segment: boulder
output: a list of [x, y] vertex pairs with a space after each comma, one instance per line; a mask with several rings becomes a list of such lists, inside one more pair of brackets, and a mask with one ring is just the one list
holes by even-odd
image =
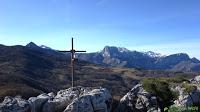
[[195, 83], [200, 84], [200, 75], [196, 76], [195, 78], [191, 79], [191, 83]]
[[94, 112], [93, 103], [92, 105], [91, 97], [89, 96], [84, 96], [83, 98], [83, 96], [79, 98], [74, 100], [71, 104], [67, 106], [67, 108], [63, 111], [66, 112]]
[[111, 101], [112, 97], [110, 93], [107, 89], [103, 88], [99, 88], [101, 89], [95, 89], [89, 92], [84, 94], [78, 98], [77, 98], [69, 105], [67, 107], [64, 112], [110, 112], [111, 108]]
[[48, 100], [43, 107], [43, 112], [56, 112], [65, 110], [65, 109], [67, 106], [68, 105], [76, 98], [80, 97], [79, 96], [92, 90], [93, 89], [89, 88], [78, 86], [79, 87], [75, 87], [64, 90], [59, 91], [55, 97], [51, 100]]
[[19, 96], [14, 97], [14, 98], [7, 96], [1, 104], [0, 102], [0, 112], [30, 112], [30, 105], [28, 101], [23, 99]]
[[193, 105], [200, 104], [200, 89], [198, 87], [193, 89], [190, 93], [185, 92], [184, 89], [186, 88], [179, 86], [177, 86], [176, 89], [179, 94], [178, 99], [174, 101], [174, 105], [172, 105], [176, 107], [179, 106], [191, 106]]
[[25, 100], [20, 97], [13, 97], [15, 98], [9, 97], [5, 97], [4, 101], [0, 104], [0, 112], [64, 112], [62, 111], [69, 112], [97, 112], [95, 111], [102, 112], [109, 112], [111, 108], [110, 103], [111, 105], [111, 97], [112, 99], [110, 92], [106, 89], [104, 88], [94, 89], [87, 87], [83, 87], [77, 86], [79, 87], [75, 87], [64, 90], [59, 91], [55, 96], [53, 92], [48, 94], [44, 93], [36, 97], [32, 97], [27, 100]]
[[48, 94], [44, 93], [36, 97], [32, 97], [28, 99], [30, 100], [28, 100], [30, 105], [31, 105], [31, 112], [41, 112], [44, 105], [47, 101], [53, 99], [53, 95], [54, 97], [53, 93]]
[[152, 95], [143, 89], [142, 85], [140, 84], [138, 84], [132, 88], [131, 91], [126, 94], [120, 101], [120, 103], [117, 109], [118, 112], [149, 112], [147, 111], [152, 112], [159, 112], [161, 111], [158, 105], [157, 98], [156, 96]]

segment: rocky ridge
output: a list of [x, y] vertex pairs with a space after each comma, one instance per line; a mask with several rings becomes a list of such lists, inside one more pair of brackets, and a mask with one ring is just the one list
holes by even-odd
[[13, 98], [11, 97], [5, 97], [4, 101], [0, 104], [0, 112], [49, 112], [93, 112], [101, 110], [101, 111], [105, 112], [109, 112], [110, 108], [111, 96], [108, 90], [104, 88], [94, 89], [86, 87], [82, 87], [78, 86], [80, 87], [75, 87], [64, 90], [59, 91], [56, 95], [54, 93], [50, 93], [48, 94], [44, 93], [36, 97], [32, 97], [27, 100], [25, 100], [18, 96]]
[[144, 90], [141, 84], [139, 84], [135, 86], [131, 89], [131, 91], [126, 94], [120, 101], [120, 103], [117, 110], [119, 112], [153, 112], [151, 111], [156, 112], [161, 112], [161, 111], [158, 105], [157, 98], [156, 96], [151, 94]]
[[178, 99], [174, 101], [174, 105], [172, 106], [194, 106], [192, 105], [199, 106], [200, 104], [200, 76], [197, 76], [189, 81], [191, 82], [187, 84], [186, 83], [178, 86], [174, 89], [177, 90], [178, 94], [179, 94]]
[[[49, 94], [44, 93], [36, 97], [32, 97], [27, 100], [22, 99], [20, 96], [12, 97], [5, 97], [4, 101], [0, 105], [0, 112], [57, 112], [111, 112], [112, 106], [112, 97], [109, 91], [105, 88], [101, 88], [93, 89], [89, 87], [83, 87], [79, 86], [77, 87], [71, 88], [57, 92], [57, 94], [51, 93], [47, 93]], [[132, 88], [124, 97], [122, 97], [118, 105], [115, 109], [116, 112], [160, 112], [164, 110], [161, 104], [162, 100], [159, 95], [153, 94], [145, 90], [142, 84], [139, 83]], [[167, 108], [175, 107], [198, 106], [200, 105], [200, 76], [196, 76], [196, 77], [192, 79], [188, 82], [183, 82], [175, 86], [170, 88], [172, 91], [176, 91], [178, 94], [177, 98], [173, 100], [172, 105]]]
[[200, 71], [200, 61], [196, 58], [190, 58], [188, 54], [184, 53], [179, 53], [166, 56], [159, 53], [151, 52], [153, 51], [143, 52], [129, 50], [125, 48], [118, 47], [112, 46], [105, 46], [104, 49], [99, 52], [89, 53], [82, 53], [77, 55], [77, 56], [79, 59], [94, 63], [99, 64], [106, 66], [113, 67], [118, 67], [135, 68], [151, 70], [169, 70], [178, 71], [191, 72]]
[[[159, 112], [164, 111], [164, 108], [161, 108], [159, 103], [163, 100], [161, 99], [160, 98], [159, 100], [158, 95], [152, 94], [148, 92], [143, 88], [142, 84], [138, 84], [135, 86], [121, 99], [119, 104], [117, 108], [117, 112]], [[194, 106], [199, 107], [200, 105], [200, 76], [196, 76], [196, 77], [192, 79], [188, 82], [184, 82], [180, 84], [170, 88], [172, 91], [176, 92], [178, 96], [177, 97], [173, 102], [173, 105], [172, 105], [166, 109], [168, 109], [174, 107], [189, 107]]]

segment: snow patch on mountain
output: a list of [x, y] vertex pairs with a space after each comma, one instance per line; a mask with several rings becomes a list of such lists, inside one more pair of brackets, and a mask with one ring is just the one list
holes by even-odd
[[39, 46], [44, 49], [51, 49], [51, 50], [53, 49], [49, 47], [44, 45]]
[[118, 51], [121, 52], [128, 52], [131, 51], [123, 47], [117, 47]]
[[165, 56], [159, 53], [151, 52], [153, 51], [147, 51], [149, 52], [145, 52], [143, 53], [153, 58], [156, 58], [165, 57]]

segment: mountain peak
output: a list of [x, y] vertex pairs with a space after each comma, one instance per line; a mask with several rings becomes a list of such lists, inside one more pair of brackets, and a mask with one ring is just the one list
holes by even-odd
[[31, 47], [29, 48], [38, 47], [34, 42], [33, 42], [31, 42], [27, 44], [26, 47]]
[[42, 48], [37, 45], [33, 42], [31, 42], [27, 44], [26, 47], [32, 49], [37, 50], [41, 50]]
[[105, 46], [103, 50], [100, 52], [102, 53], [104, 57], [110, 57], [110, 54], [113, 50], [110, 49], [116, 49], [116, 47], [110, 46]]
[[105, 46], [103, 50], [103, 51], [107, 50], [112, 51], [124, 52], [128, 52], [129, 50], [123, 47], [109, 46]]
[[128, 52], [131, 51], [126, 48], [122, 47], [118, 47], [118, 51], [121, 52]]
[[193, 57], [191, 60], [195, 63], [199, 63], [200, 62], [197, 58]]
[[104, 57], [110, 57], [111, 55], [120, 53], [129, 52], [129, 50], [125, 48], [121, 47], [109, 46], [105, 46], [103, 50], [100, 52], [102, 53]]
[[116, 48], [118, 47], [112, 46], [105, 46], [104, 49], [109, 49]]

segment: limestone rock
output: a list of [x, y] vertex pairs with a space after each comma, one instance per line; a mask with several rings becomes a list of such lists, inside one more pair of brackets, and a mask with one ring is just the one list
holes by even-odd
[[200, 104], [200, 90], [197, 88], [193, 89], [190, 93], [184, 92], [184, 89], [186, 89], [180, 86], [177, 86], [176, 89], [177, 90], [179, 94], [178, 99], [174, 101], [174, 105], [172, 106], [192, 106], [194, 104]]
[[111, 95], [108, 90], [104, 88], [99, 88], [101, 89], [95, 89], [89, 92], [84, 94], [78, 98], [77, 98], [69, 105], [67, 107], [64, 112], [110, 112], [111, 107], [110, 103], [111, 105], [111, 97], [112, 99]]
[[75, 87], [64, 90], [59, 91], [55, 97], [52, 100], [48, 100], [43, 107], [43, 112], [52, 112], [63, 111], [67, 106], [68, 105], [76, 98], [80, 97], [79, 96], [92, 90], [91, 88], [87, 88], [79, 86], [77, 87]]
[[87, 87], [83, 87], [77, 86], [79, 87], [75, 87], [64, 90], [59, 91], [55, 96], [53, 92], [48, 94], [44, 93], [36, 97], [32, 97], [27, 100], [25, 100], [20, 97], [13, 97], [15, 98], [9, 97], [5, 97], [4, 101], [0, 104], [0, 112], [64, 112], [62, 111], [69, 112], [96, 112], [94, 111], [103, 112], [109, 112], [111, 105], [110, 107], [111, 102], [110, 101], [112, 97], [111, 97], [110, 93], [107, 89], [103, 88], [98, 89], [94, 89]]
[[119, 112], [149, 112], [147, 111], [152, 112], [152, 111], [155, 112], [159, 112], [161, 111], [158, 105], [157, 98], [154, 96], [150, 94], [144, 90], [141, 84], [138, 84], [132, 88], [131, 91], [126, 94], [120, 101], [120, 103], [117, 110]]
[[195, 83], [200, 84], [200, 75], [196, 76], [195, 78], [191, 79], [191, 83]]
[[19, 96], [13, 98], [11, 97], [5, 97], [4, 101], [1, 103], [0, 104], [0, 112], [30, 112], [30, 106], [28, 101], [23, 99]]
[[46, 94], [44, 93], [36, 97], [32, 97], [28, 99], [30, 100], [28, 100], [31, 106], [31, 112], [41, 112], [42, 110], [43, 105], [49, 100], [53, 99], [53, 93], [49, 94]]

